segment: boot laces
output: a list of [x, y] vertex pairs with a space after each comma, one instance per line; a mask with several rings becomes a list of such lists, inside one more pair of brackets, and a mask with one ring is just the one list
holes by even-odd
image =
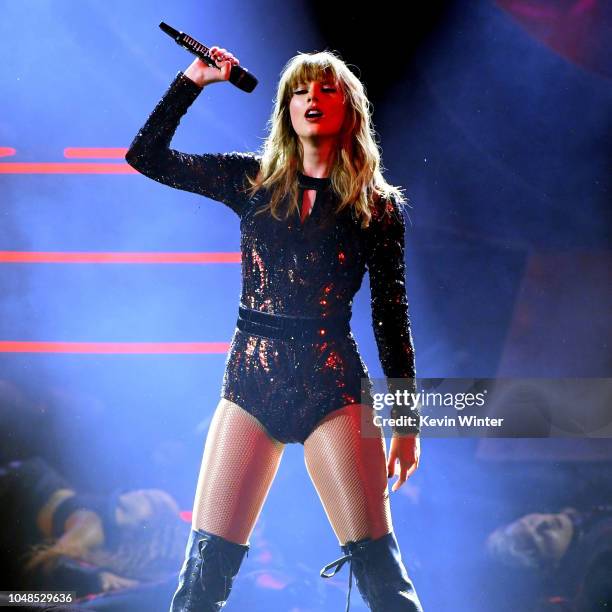
[[[352, 585], [353, 571], [353, 562], [358, 561], [363, 562], [362, 558], [355, 554], [355, 550], [363, 549], [359, 543], [350, 543], [346, 545], [348, 553], [323, 567], [319, 575], [324, 578], [330, 578], [340, 571], [344, 564], [349, 563], [349, 581], [346, 607], [345, 612], [349, 612], [350, 608], [350, 598]], [[334, 567], [334, 571], [330, 573], [326, 573], [326, 572]]]

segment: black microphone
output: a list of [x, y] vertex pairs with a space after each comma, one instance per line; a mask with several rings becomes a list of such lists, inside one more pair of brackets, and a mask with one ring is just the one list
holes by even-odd
[[[174, 39], [176, 43], [183, 47], [209, 65], [215, 67], [220, 70], [213, 59], [208, 54], [210, 49], [190, 36], [182, 32], [181, 33], [162, 21], [159, 26], [164, 32]], [[229, 81], [238, 88], [248, 93], [252, 92], [256, 86], [258, 82], [257, 78], [246, 69], [238, 65], [232, 65]]]

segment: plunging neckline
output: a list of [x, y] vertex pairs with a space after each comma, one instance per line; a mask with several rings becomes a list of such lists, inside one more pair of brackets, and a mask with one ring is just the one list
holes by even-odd
[[[298, 218], [300, 227], [304, 227], [308, 221], [316, 213], [320, 207], [319, 200], [319, 193], [326, 190], [331, 184], [331, 180], [329, 177], [325, 178], [312, 177], [304, 174], [298, 170], [297, 172], [299, 195], [299, 209]], [[302, 212], [304, 196], [305, 191], [309, 191], [313, 190], [316, 192], [310, 211], [302, 221]]]

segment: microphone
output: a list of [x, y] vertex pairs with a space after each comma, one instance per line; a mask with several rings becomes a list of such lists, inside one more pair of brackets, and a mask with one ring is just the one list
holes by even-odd
[[[209, 65], [214, 67], [220, 70], [213, 59], [208, 55], [210, 49], [190, 36], [182, 32], [176, 30], [162, 21], [159, 25], [160, 29], [174, 39], [176, 43], [183, 47]], [[229, 81], [238, 88], [248, 93], [252, 92], [256, 86], [258, 82], [257, 78], [246, 69], [238, 65], [232, 65]]]

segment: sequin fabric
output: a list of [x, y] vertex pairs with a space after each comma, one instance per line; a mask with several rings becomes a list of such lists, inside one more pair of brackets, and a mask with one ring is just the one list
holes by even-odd
[[[298, 172], [299, 202], [305, 189], [316, 189], [316, 197], [310, 214], [302, 221], [297, 213], [279, 222], [268, 214], [254, 214], [267, 203], [267, 192], [263, 189], [250, 198], [246, 192], [246, 176], [256, 176], [261, 158], [253, 153], [219, 153], [187, 154], [170, 149], [170, 143], [183, 115], [202, 90], [180, 71], [135, 138], [126, 155], [126, 161], [139, 172], [158, 182], [224, 203], [240, 217], [242, 269], [241, 306], [264, 313], [302, 317], [350, 317], [353, 298], [360, 287], [367, 268], [369, 272], [373, 328], [383, 371], [387, 378], [415, 378], [415, 364], [405, 285], [404, 241], [405, 227], [402, 213], [394, 199], [381, 200], [373, 209], [371, 225], [363, 230], [349, 208], [335, 214], [336, 197], [329, 178], [314, 178]], [[253, 414], [281, 442], [303, 442], [319, 421], [330, 412], [348, 404], [372, 399], [361, 397], [361, 378], [369, 385], [368, 371], [351, 332], [312, 341], [275, 339], [234, 330], [223, 379], [222, 395]], [[418, 412], [397, 406], [390, 411], [392, 416], [418, 416]], [[396, 433], [418, 432], [418, 426], [394, 426]]]

